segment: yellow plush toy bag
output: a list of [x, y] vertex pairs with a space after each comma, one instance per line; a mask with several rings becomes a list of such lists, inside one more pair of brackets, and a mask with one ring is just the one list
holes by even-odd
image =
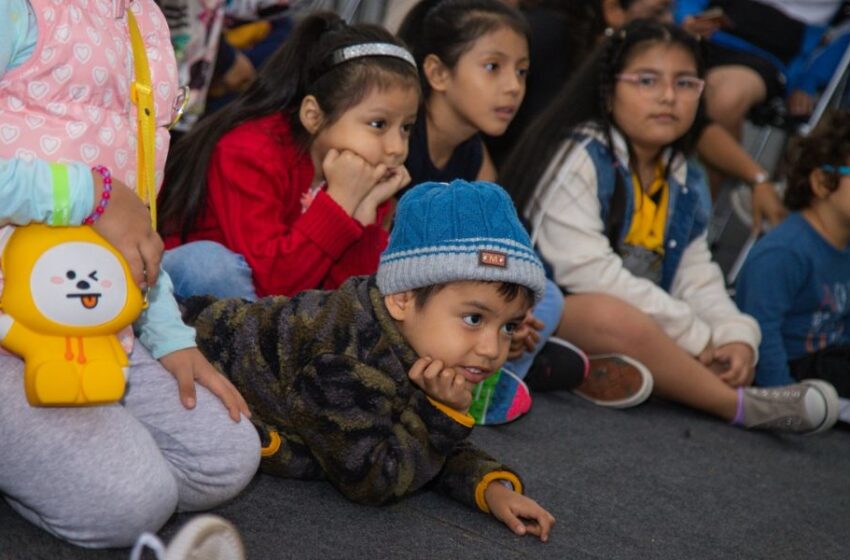
[[[3, 250], [1, 264], [5, 283], [0, 303], [4, 315], [0, 315], [0, 344], [25, 359], [24, 386], [29, 403], [38, 406], [74, 406], [117, 402], [123, 397], [128, 359], [116, 335], [136, 320], [144, 306], [141, 292], [132, 279], [128, 265], [121, 255], [89, 226], [69, 227], [49, 227], [39, 223], [17, 228]], [[138, 194], [150, 205], [152, 226], [156, 227], [156, 194], [154, 180], [154, 139], [156, 123], [150, 73], [142, 38], [133, 14], [128, 9], [127, 14], [134, 61], [135, 79], [130, 88], [132, 102], [137, 106], [138, 142]]]

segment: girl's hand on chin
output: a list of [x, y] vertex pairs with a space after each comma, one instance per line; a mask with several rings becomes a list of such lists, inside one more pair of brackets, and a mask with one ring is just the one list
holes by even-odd
[[410, 182], [410, 174], [403, 165], [390, 170], [382, 164], [375, 167], [376, 171], [382, 171], [377, 182], [369, 193], [361, 202], [351, 215], [363, 225], [369, 225], [376, 223], [377, 208], [387, 200], [393, 197], [399, 190]]
[[[331, 148], [325, 156], [322, 165], [323, 175], [327, 183], [327, 194], [343, 208], [351, 216], [366, 196], [373, 188], [381, 176], [377, 174], [378, 169], [354, 152], [347, 150], [339, 151]], [[385, 168], [381, 173], [385, 173]]]

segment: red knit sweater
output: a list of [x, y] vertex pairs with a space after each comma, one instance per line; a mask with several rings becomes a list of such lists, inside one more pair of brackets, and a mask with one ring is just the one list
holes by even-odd
[[[289, 123], [282, 115], [271, 115], [242, 124], [223, 135], [215, 147], [207, 173], [207, 197], [205, 209], [187, 241], [213, 240], [244, 256], [253, 271], [254, 284], [258, 295], [294, 295], [306, 289], [334, 289], [351, 276], [375, 273], [379, 257], [387, 244], [388, 234], [380, 225], [363, 226], [346, 213], [332, 198], [322, 191], [317, 194], [306, 211], [302, 213], [301, 196], [308, 191], [314, 177], [314, 170], [309, 154], [299, 150], [293, 139]], [[378, 208], [377, 224], [381, 224], [389, 209], [389, 202]], [[179, 245], [179, 236], [173, 235], [164, 239], [167, 249]]]

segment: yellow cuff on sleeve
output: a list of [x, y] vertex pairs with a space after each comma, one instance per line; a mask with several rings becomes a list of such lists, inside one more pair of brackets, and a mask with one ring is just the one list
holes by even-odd
[[522, 494], [523, 490], [522, 483], [516, 475], [508, 471], [492, 471], [483, 477], [476, 487], [475, 492], [475, 501], [480, 510], [486, 513], [490, 513], [485, 497], [485, 492], [492, 481], [503, 480], [512, 484], [515, 492]]
[[467, 413], [462, 413], [444, 404], [429, 397], [427, 397], [431, 404], [457, 422], [467, 427], [473, 427], [475, 423], [475, 419]]
[[271, 31], [271, 24], [267, 21], [256, 21], [258, 22], [247, 23], [227, 30], [223, 32], [229, 44], [236, 49], [247, 49], [252, 47], [267, 37]]
[[282, 439], [277, 431], [269, 431], [268, 433], [270, 441], [268, 445], [261, 448], [261, 457], [268, 457], [272, 456], [277, 453], [280, 448], [282, 443]]

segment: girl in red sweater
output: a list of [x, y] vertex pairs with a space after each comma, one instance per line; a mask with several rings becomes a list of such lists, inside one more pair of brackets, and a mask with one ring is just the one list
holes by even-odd
[[289, 40], [268, 60], [253, 85], [232, 104], [204, 120], [179, 141], [169, 156], [160, 204], [160, 226], [168, 249], [161, 264], [171, 275], [177, 296], [204, 294], [251, 299], [267, 295], [292, 295], [311, 288], [333, 289], [353, 275], [374, 273], [386, 242], [393, 195], [410, 180], [404, 165], [420, 95], [417, 71], [413, 58], [386, 30], [370, 25], [348, 25], [333, 13], [319, 13], [306, 18], [295, 30]]

